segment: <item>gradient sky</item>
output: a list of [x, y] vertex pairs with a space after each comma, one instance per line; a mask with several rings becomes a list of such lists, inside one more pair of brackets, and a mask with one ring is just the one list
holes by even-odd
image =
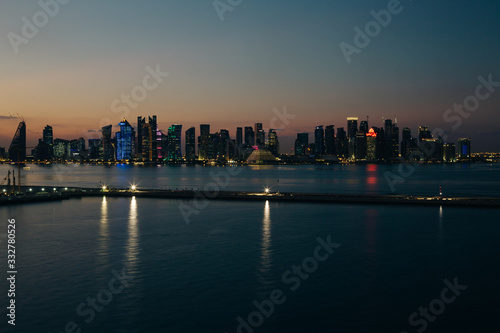
[[411, 127], [415, 137], [418, 125], [445, 128], [452, 143], [459, 136], [473, 137], [473, 151], [500, 150], [500, 88], [454, 131], [443, 119], [443, 113], [455, 103], [462, 103], [467, 96], [474, 94], [480, 75], [500, 81], [500, 4], [499, 0], [461, 1], [402, 0], [403, 11], [399, 14], [348, 64], [339, 46], [341, 42], [353, 43], [355, 25], [363, 28], [372, 18], [369, 11], [386, 9], [389, 1], [359, 0], [343, 1], [245, 0], [220, 20], [211, 0], [154, 1], [108, 0], [74, 0], [60, 7], [59, 12], [26, 44], [19, 45], [19, 54], [15, 53], [7, 35], [12, 32], [22, 36], [23, 16], [32, 22], [34, 14], [41, 10], [38, 1], [3, 0], [0, 6], [0, 97], [0, 146], [8, 146], [17, 126], [17, 113], [27, 121], [29, 145], [35, 144], [46, 124], [54, 126], [54, 137], [69, 139], [77, 138], [87, 131], [97, 131], [106, 120], [116, 124], [122, 119], [111, 107], [112, 101], [141, 83], [148, 67], [157, 66], [170, 75], [126, 117], [134, 126], [137, 116], [158, 115], [161, 130], [166, 130], [170, 124], [183, 123], [183, 131], [194, 125], [199, 135], [199, 123], [210, 123], [213, 132], [225, 127], [234, 138], [236, 127], [262, 122], [269, 129], [274, 108], [296, 115], [279, 135], [283, 153], [288, 153], [297, 132], [312, 132], [317, 124], [345, 127], [347, 116], [370, 117], [370, 126], [382, 126], [382, 117], [398, 119], [399, 127]]

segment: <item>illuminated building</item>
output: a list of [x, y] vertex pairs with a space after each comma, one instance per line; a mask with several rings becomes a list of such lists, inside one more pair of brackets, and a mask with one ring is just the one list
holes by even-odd
[[459, 138], [458, 141], [458, 146], [457, 157], [460, 159], [469, 159], [471, 156], [471, 139], [469, 138]]
[[373, 128], [371, 128], [366, 135], [366, 148], [367, 146], [366, 153], [366, 160], [369, 161], [376, 161], [377, 159], [377, 134]]
[[126, 119], [119, 123], [120, 131], [116, 133], [117, 155], [117, 160], [130, 160], [133, 156], [133, 149], [135, 138], [135, 133], [133, 128]]
[[422, 139], [428, 139], [432, 138], [432, 135], [427, 126], [419, 126], [418, 131], [418, 142], [421, 143], [422, 141]]
[[454, 143], [446, 143], [445, 145], [444, 143], [443, 154], [443, 160], [446, 162], [454, 162], [456, 159], [456, 147]]
[[142, 139], [141, 138], [142, 144], [141, 152], [142, 156], [142, 160], [147, 161], [152, 161], [153, 159], [153, 146], [152, 144], [154, 136], [153, 135], [151, 125], [145, 122], [142, 126], [142, 131], [141, 135]]
[[182, 125], [175, 124], [168, 128], [167, 137], [167, 150], [165, 156], [166, 159], [170, 161], [178, 161], [182, 159], [181, 137], [182, 129]]
[[268, 135], [268, 141], [267, 139], [266, 149], [270, 151], [274, 156], [278, 156], [279, 154], [279, 142], [276, 130], [272, 129], [270, 129]]

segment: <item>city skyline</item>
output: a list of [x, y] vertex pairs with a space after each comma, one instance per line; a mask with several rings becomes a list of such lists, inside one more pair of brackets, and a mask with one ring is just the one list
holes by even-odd
[[[19, 124], [8, 150], [0, 146], [0, 158], [16, 161], [32, 160], [59, 161], [75, 160], [80, 161], [115, 161], [178, 162], [213, 161], [224, 162], [245, 161], [276, 162], [281, 160], [277, 157], [294, 156], [294, 161], [287, 158], [284, 162], [304, 162], [307, 157], [309, 161], [338, 162], [398, 162], [407, 161], [452, 162], [470, 160], [472, 156], [471, 137], [463, 137], [454, 142], [439, 128], [431, 129], [426, 126], [419, 126], [414, 136], [410, 127], [404, 127], [400, 130], [397, 119], [385, 119], [383, 127], [371, 126], [368, 119], [359, 121], [359, 117], [347, 117], [347, 126], [321, 125], [315, 127], [313, 140], [309, 141], [309, 132], [297, 133], [293, 148], [289, 152], [280, 150], [280, 143], [277, 129], [265, 129], [262, 123], [255, 123], [254, 126], [237, 127], [234, 136], [228, 129], [210, 130], [210, 124], [199, 124], [199, 135], [196, 137], [196, 127], [191, 127], [183, 133], [181, 124], [172, 124], [167, 131], [161, 131], [157, 114], [146, 117], [139, 116], [135, 127], [124, 118], [118, 125], [118, 129], [113, 133], [113, 125], [107, 125], [103, 127], [91, 137], [83, 137], [66, 140], [54, 136], [53, 126], [47, 125], [43, 130], [43, 137], [39, 138], [36, 146], [27, 145], [26, 138], [27, 126], [23, 119]], [[31, 149], [31, 154], [26, 154], [26, 149]]]
[[[37, 13], [45, 11], [37, 2], [25, 3], [6, 1], [9, 10], [1, 13], [4, 37], [2, 41], [3, 75], [0, 81], [2, 92], [0, 146], [8, 146], [13, 134], [9, 129], [16, 126], [18, 113], [28, 122], [27, 143], [34, 145], [44, 125], [51, 124], [61, 138], [70, 139], [90, 130], [99, 130], [106, 119], [115, 126], [124, 117], [134, 119], [141, 114], [157, 114], [165, 126], [177, 123], [189, 128], [200, 123], [209, 123], [216, 129], [230, 129], [261, 121], [267, 129], [274, 114], [272, 110], [285, 108], [296, 117], [279, 134], [284, 149], [292, 147], [296, 132], [304, 132], [319, 125], [340, 124], [350, 115], [370, 116], [374, 125], [381, 117], [396, 118], [412, 129], [421, 125], [444, 129], [454, 141], [460, 137], [474, 137], [476, 151], [500, 151], [496, 121], [500, 96], [496, 82], [500, 81], [500, 67], [495, 60], [500, 48], [491, 31], [500, 31], [496, 15], [500, 10], [500, 4], [491, 0], [479, 4], [444, 1], [437, 4], [423, 1], [401, 2], [399, 14], [393, 14], [389, 23], [347, 62], [341, 46], [343, 42], [356, 47], [356, 27], [363, 28], [375, 19], [373, 14], [387, 9], [387, 3], [354, 1], [350, 2], [306, 3], [291, 1], [286, 4], [244, 1], [232, 10], [224, 13], [222, 22], [212, 2], [200, 3], [193, 1], [174, 3], [71, 2], [58, 6], [58, 11], [36, 30], [26, 43], [19, 43], [17, 53], [12, 43], [12, 34], [23, 37], [25, 21], [32, 22]], [[449, 122], [444, 119], [446, 112], [475, 94], [479, 85], [485, 81], [494, 82], [489, 98], [481, 99], [477, 110]], [[127, 103], [124, 97], [145, 84], [148, 97]], [[489, 91], [480, 88], [481, 97]], [[461, 114], [453, 111], [447, 118]]]

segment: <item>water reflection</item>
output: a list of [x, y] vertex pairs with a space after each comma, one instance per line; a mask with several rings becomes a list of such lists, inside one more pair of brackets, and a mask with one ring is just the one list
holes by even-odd
[[439, 211], [439, 234], [440, 238], [442, 236], [443, 228], [443, 206], [440, 206]]
[[378, 165], [374, 164], [369, 164], [366, 169], [367, 173], [366, 179], [367, 187], [367, 191], [369, 192], [373, 192], [377, 189], [377, 185], [379, 176], [378, 171]]
[[271, 229], [270, 206], [269, 201], [265, 202], [264, 210], [262, 226], [261, 245], [261, 257], [258, 270], [259, 270], [259, 279], [262, 285], [268, 285], [272, 283], [270, 273], [272, 265], [271, 250]]
[[98, 266], [105, 265], [109, 254], [109, 228], [108, 209], [108, 205], [107, 198], [104, 196], [101, 203], [101, 217], [99, 227], [99, 237], [98, 244], [97, 248], [98, 248], [97, 254]]
[[139, 239], [138, 230], [138, 226], [137, 201], [134, 195], [131, 199], [130, 206], [128, 226], [128, 238], [126, 250], [126, 262], [129, 272], [134, 272], [136, 268], [138, 260], [138, 237]]

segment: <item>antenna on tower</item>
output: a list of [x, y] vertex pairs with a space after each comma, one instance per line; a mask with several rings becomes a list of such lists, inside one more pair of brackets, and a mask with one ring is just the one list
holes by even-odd
[[395, 117], [395, 125], [397, 125], [397, 117]]

